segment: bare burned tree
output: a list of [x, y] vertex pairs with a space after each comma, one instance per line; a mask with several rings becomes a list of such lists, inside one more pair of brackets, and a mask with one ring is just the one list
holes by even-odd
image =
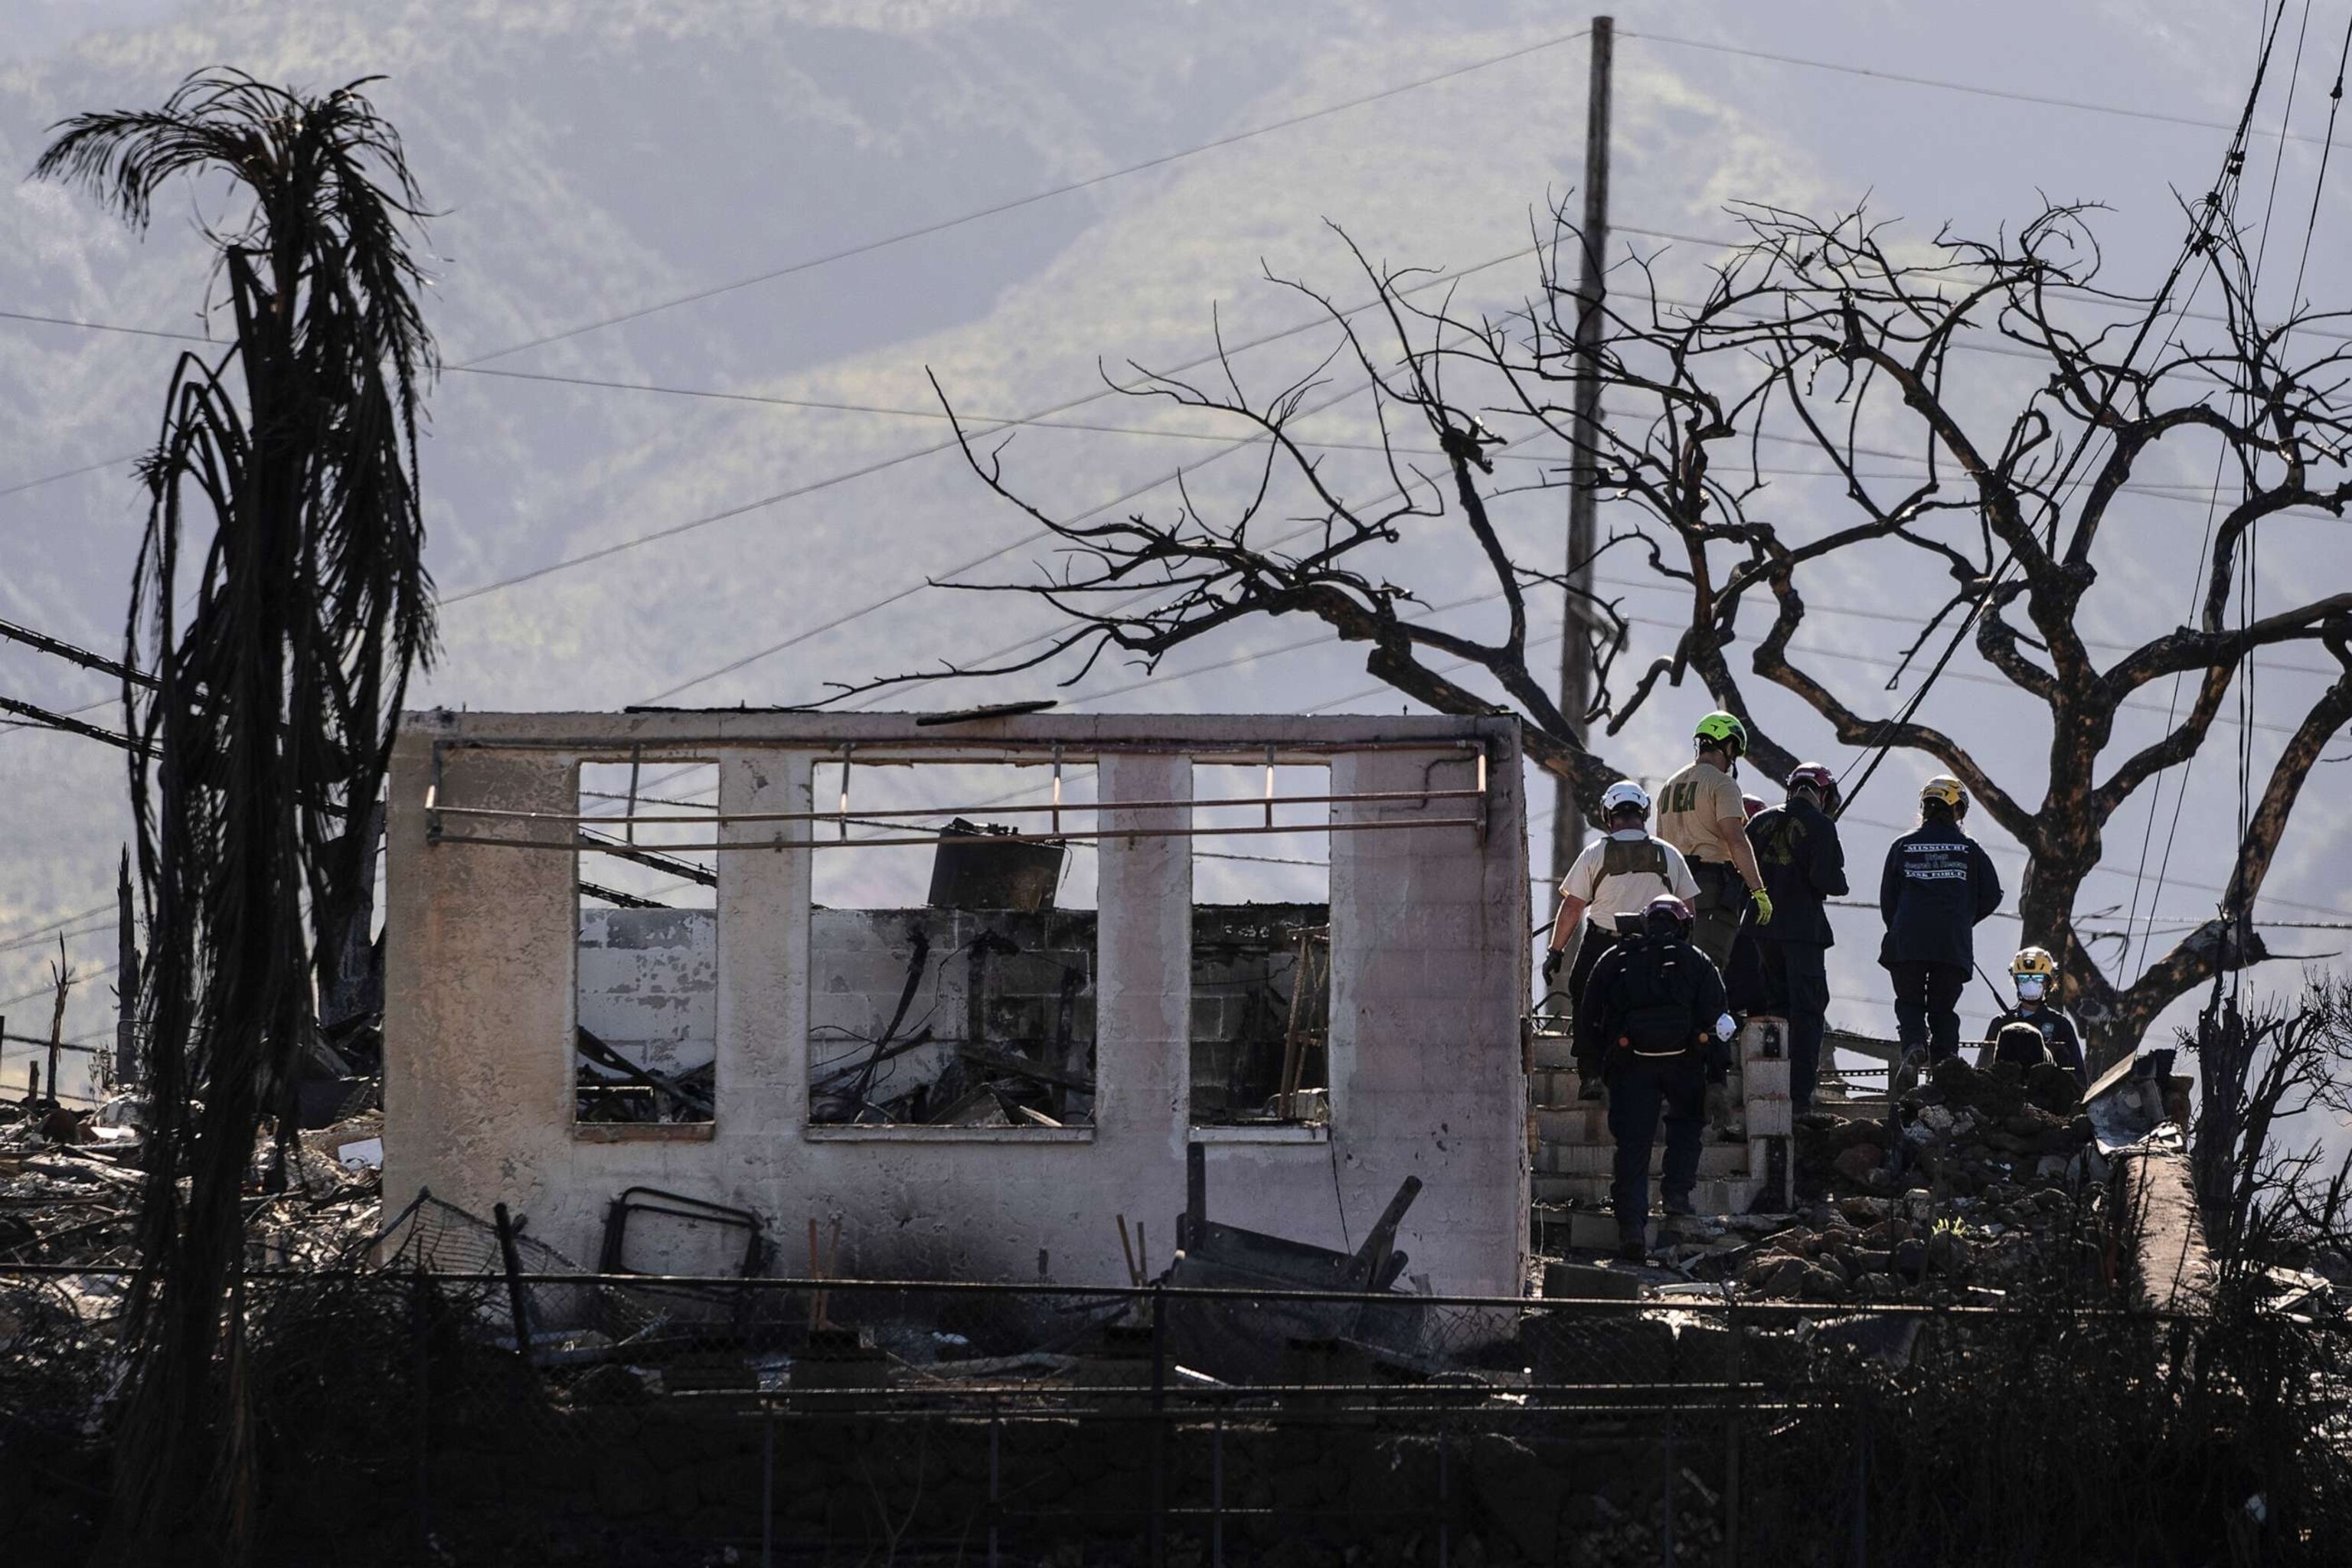
[[2352, 1118], [2352, 985], [2340, 978], [2314, 973], [2293, 1007], [2271, 1002], [2242, 1010], [2235, 999], [2217, 995], [2181, 1041], [2197, 1056], [2200, 1105], [2189, 1144], [2195, 1182], [2208, 1237], [2220, 1255], [2233, 1263], [2277, 1257], [2285, 1247], [2344, 1240], [2352, 1196], [2352, 1154], [2332, 1156], [2320, 1141], [2287, 1143], [2291, 1130]]
[[[2050, 205], [2012, 236], [1907, 246], [1855, 213], [1828, 222], [1774, 208], [1738, 208], [1747, 241], [1702, 268], [1662, 252], [1622, 262], [1591, 362], [1576, 347], [1577, 291], [1558, 265], [1582, 248], [1564, 205], [1553, 212], [1535, 295], [1509, 316], [1457, 314], [1420, 273], [1381, 268], [1354, 251], [1372, 299], [1350, 310], [1296, 281], [1337, 328], [1334, 359], [1269, 395], [1251, 395], [1229, 358], [1216, 384], [1145, 374], [1122, 390], [1234, 421], [1260, 443], [1252, 484], [1221, 505], [1183, 489], [1173, 512], [1066, 521], [1014, 490], [998, 447], [964, 447], [980, 478], [1053, 532], [1061, 563], [1045, 579], [978, 585], [1045, 600], [1067, 619], [1040, 652], [950, 673], [987, 676], [1123, 656], [1145, 667], [1257, 616], [1307, 616], [1367, 648], [1370, 673], [1443, 713], [1517, 713], [1536, 763], [1568, 782], [1589, 816], [1617, 771], [1584, 738], [1617, 732], [1661, 688], [1690, 680], [1749, 724], [1757, 763], [1777, 774], [1799, 759], [1757, 719], [1748, 679], [1793, 693], [1848, 747], [1923, 752], [1957, 775], [2031, 857], [2019, 903], [2025, 938], [2061, 955], [2063, 1001], [2084, 1021], [2099, 1062], [2131, 1047], [2163, 1006], [2210, 979], [2268, 957], [2250, 915], [2305, 780], [2330, 736], [2352, 721], [2352, 593], [2335, 591], [2254, 617], [2242, 591], [2261, 521], [2298, 508], [2341, 515], [2352, 496], [2352, 407], [2340, 314], [2257, 315], [2255, 269], [2231, 221], [2231, 176], [2189, 211], [2190, 236], [2160, 285], [2137, 293], [2107, 284], [2087, 208]], [[2198, 755], [2257, 649], [2315, 643], [2343, 671], [2304, 714], [2266, 778], [2253, 781], [2233, 872], [2216, 913], [2126, 984], [2076, 931], [2078, 897], [2116, 813], [2154, 778]], [[1533, 592], [1552, 600], [1571, 580], [1512, 546], [1513, 498], [1564, 485], [1580, 463], [1616, 498], [1616, 523], [1594, 553], [1630, 559], [1683, 599], [1673, 649], [1635, 672], [1619, 669], [1631, 641], [1622, 600], [1591, 595], [1571, 618], [1599, 671], [1592, 711], [1567, 715], [1530, 659]], [[2219, 465], [2195, 620], [2101, 664], [2080, 626], [2118, 514], [2184, 458]], [[1806, 581], [1831, 561], [1944, 587], [1902, 663], [1927, 669], [1907, 701], [1849, 698], [1802, 658]], [[1993, 774], [1958, 735], [1918, 718], [1920, 701], [1965, 639], [1995, 671], [2048, 710], [2048, 775], [2037, 799]], [[1504, 616], [1500, 636], [1465, 633], [1391, 577], [1398, 548], [1459, 542], [1476, 552]], [[1365, 379], [1380, 435], [1370, 483], [1296, 427], [1338, 363]], [[2172, 676], [2194, 689], [2157, 741], [2117, 748], [2117, 716], [2135, 695]], [[1843, 488], [1834, 507], [1780, 510], [1772, 478], [1822, 472]], [[1580, 442], [1569, 390], [1586, 373], [1600, 377], [1609, 415]], [[1697, 298], [1672, 298], [1670, 266]], [[1793, 453], [1827, 468], [1778, 468]]]

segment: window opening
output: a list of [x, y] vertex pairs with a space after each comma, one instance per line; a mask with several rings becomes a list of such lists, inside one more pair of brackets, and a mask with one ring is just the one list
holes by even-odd
[[638, 756], [625, 762], [587, 762], [579, 768], [577, 878], [574, 1074], [576, 1121], [584, 1123], [707, 1123], [715, 1120], [718, 942], [716, 820], [719, 770], [715, 763]]
[[1092, 840], [1062, 838], [1097, 829], [1096, 783], [1091, 763], [1060, 757], [1024, 764], [883, 762], [856, 752], [815, 764], [813, 809], [835, 811], [834, 820], [813, 824], [809, 1120], [813, 1124], [1051, 1130], [1093, 1123], [1096, 1069], [1097, 879]]
[[1189, 1075], [1192, 1121], [1197, 1126], [1328, 1123], [1330, 943], [1330, 778], [1327, 764], [1278, 764], [1270, 758], [1251, 763], [1200, 762], [1192, 768], [1193, 826]]

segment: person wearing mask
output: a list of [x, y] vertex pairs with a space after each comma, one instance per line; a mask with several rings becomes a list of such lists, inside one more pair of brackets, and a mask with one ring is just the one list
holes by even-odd
[[1647, 1255], [1650, 1152], [1663, 1113], [1666, 1142], [1660, 1184], [1664, 1209], [1672, 1215], [1691, 1215], [1704, 1128], [1727, 1115], [1729, 1019], [1720, 973], [1690, 940], [1692, 913], [1685, 900], [1668, 895], [1653, 900], [1643, 911], [1642, 934], [1618, 943], [1596, 963], [1576, 1010], [1580, 1048], [1588, 1038], [1602, 1061], [1610, 1131], [1615, 1141], [1612, 1196], [1621, 1258], [1637, 1261]]
[[1808, 762], [1789, 773], [1783, 804], [1765, 809], [1751, 820], [1748, 833], [1776, 917], [1770, 926], [1755, 931], [1761, 960], [1765, 1013], [1787, 1019], [1791, 1103], [1798, 1115], [1810, 1110], [1817, 1083], [1829, 996], [1825, 954], [1835, 940], [1824, 901], [1849, 892], [1842, 845], [1832, 816], [1838, 799], [1835, 777], [1824, 764]]
[[1922, 787], [1919, 826], [1890, 845], [1882, 875], [1880, 903], [1885, 931], [1879, 959], [1892, 977], [1898, 1032], [1906, 1061], [1922, 1057], [1937, 1063], [1957, 1054], [1958, 1046], [1958, 1002], [1973, 965], [1972, 928], [1998, 909], [2003, 893], [1990, 858], [1961, 827], [1969, 799], [1958, 779], [1939, 774]]
[[[1635, 782], [1626, 779], [1611, 785], [1601, 797], [1605, 837], [1585, 846], [1560, 885], [1560, 900], [1540, 973], [1549, 988], [1565, 963], [1568, 946], [1581, 923], [1582, 932], [1564, 990], [1572, 1008], [1596, 963], [1619, 940], [1615, 916], [1644, 910], [1654, 898], [1666, 893], [1689, 900], [1697, 889], [1689, 867], [1679, 851], [1650, 836], [1646, 826], [1653, 804], [1649, 795]], [[1601, 1089], [1598, 1064], [1579, 1049], [1576, 1056], [1580, 1079], [1580, 1099], [1597, 1100]]]
[[1657, 836], [1681, 851], [1689, 862], [1698, 888], [1692, 940], [1719, 972], [1728, 963], [1733, 945], [1751, 906], [1758, 926], [1769, 925], [1774, 910], [1747, 835], [1747, 816], [1734, 773], [1748, 740], [1745, 727], [1735, 715], [1719, 711], [1705, 715], [1695, 730], [1695, 760], [1666, 781], [1658, 794]]
[[2038, 1035], [2048, 1059], [2068, 1069], [2081, 1088], [2088, 1088], [2087, 1066], [2074, 1024], [2055, 1006], [2051, 994], [2056, 984], [2057, 966], [2052, 953], [2039, 946], [2028, 946], [2014, 955], [2010, 967], [2017, 1005], [1995, 1017], [1988, 1028], [1988, 1037], [1999, 1043], [2009, 1026], [2030, 1026]]

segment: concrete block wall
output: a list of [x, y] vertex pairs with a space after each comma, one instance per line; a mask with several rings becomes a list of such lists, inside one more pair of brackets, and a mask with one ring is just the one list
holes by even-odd
[[[952, 1060], [957, 1044], [975, 1042], [1001, 1048], [1059, 1041], [1064, 988], [1071, 985], [1067, 1053], [1059, 1065], [1091, 1072], [1097, 1030], [1097, 920], [1093, 910], [843, 910], [819, 908], [811, 912], [813, 973], [808, 1022], [811, 1068], [817, 1074], [860, 1060], [891, 1026], [919, 952], [923, 963], [898, 1035], [902, 1039], [928, 1027], [935, 1041], [881, 1064], [869, 1099], [887, 1101], [939, 1079]], [[973, 1003], [974, 963], [982, 989], [977, 1007]]]
[[[1190, 1141], [1206, 1144], [1213, 1215], [1312, 1242], [1352, 1247], [1408, 1173], [1426, 1184], [1399, 1237], [1415, 1273], [1442, 1291], [1518, 1293], [1527, 1249], [1528, 1166], [1519, 1035], [1529, 954], [1521, 766], [1515, 727], [1500, 720], [1033, 716], [957, 731], [954, 760], [1000, 760], [1012, 742], [1097, 762], [1106, 837], [1098, 848], [1096, 1123], [1058, 1131], [810, 1126], [805, 1113], [815, 979], [804, 828], [741, 819], [722, 826], [716, 969], [716, 1122], [692, 1127], [582, 1127], [570, 1114], [577, 909], [569, 824], [577, 763], [631, 753], [719, 762], [723, 816], [811, 810], [811, 763], [851, 742], [866, 756], [940, 742], [903, 714], [412, 714], [395, 756], [387, 856], [386, 1194], [397, 1205], [421, 1186], [478, 1214], [505, 1200], [543, 1241], [583, 1261], [594, 1259], [605, 1206], [624, 1185], [646, 1184], [754, 1209], [768, 1219], [792, 1268], [808, 1219], [843, 1219], [843, 1267], [870, 1276], [1123, 1280], [1117, 1215], [1149, 1225], [1154, 1272], [1167, 1265]], [[1478, 747], [1488, 762], [1484, 831], [1416, 822], [1472, 815], [1471, 801], [1371, 801], [1340, 808], [1376, 830], [1332, 834], [1331, 1129], [1193, 1129], [1189, 1113], [1191, 868], [1186, 808], [1119, 804], [1184, 799], [1193, 755], [1249, 755], [1286, 745], [1318, 748], [1339, 794], [1471, 785]], [[428, 841], [425, 795], [437, 780], [441, 803], [545, 814], [545, 820], [444, 818], [446, 832], [529, 839], [544, 850]]]
[[711, 1063], [717, 1052], [717, 923], [714, 911], [702, 910], [583, 908], [580, 910], [577, 967], [578, 1024], [630, 1059], [673, 1075]]
[[[1255, 1110], [1277, 1090], [1297, 959], [1297, 934], [1301, 928], [1325, 927], [1330, 919], [1328, 904], [1281, 904], [1195, 906], [1191, 938], [1191, 1080], [1194, 1112], [1205, 1120], [1220, 1119], [1228, 1110]], [[1303, 1087], [1323, 1087], [1322, 1063], [1312, 1061]], [[1237, 1099], [1232, 1089], [1237, 1083], [1245, 1091]]]

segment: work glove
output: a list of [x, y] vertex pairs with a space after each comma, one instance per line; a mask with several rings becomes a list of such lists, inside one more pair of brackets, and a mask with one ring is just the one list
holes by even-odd
[[1756, 922], [1759, 926], [1769, 925], [1772, 920], [1774, 911], [1772, 900], [1765, 889], [1760, 887], [1750, 889], [1750, 895], [1756, 912]]
[[1708, 1082], [1705, 1094], [1705, 1110], [1707, 1121], [1712, 1125], [1719, 1127], [1725, 1124], [1730, 1117], [1731, 1103], [1727, 1081], [1717, 1080]]
[[1564, 962], [1565, 954], [1564, 950], [1558, 948], [1549, 948], [1542, 962], [1540, 970], [1542, 981], [1549, 985], [1557, 978]]

